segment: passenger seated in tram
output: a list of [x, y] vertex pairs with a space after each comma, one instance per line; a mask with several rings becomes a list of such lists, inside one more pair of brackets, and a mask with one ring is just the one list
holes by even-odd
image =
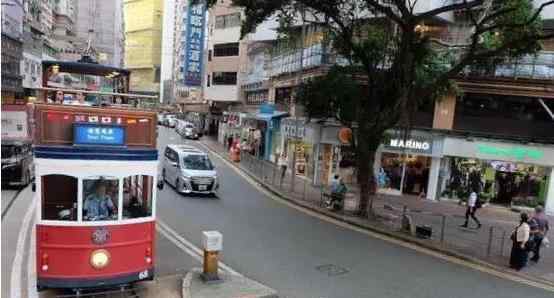
[[89, 195], [85, 200], [83, 210], [83, 215], [85, 220], [92, 221], [105, 220], [109, 219], [116, 214], [116, 209], [110, 196], [106, 194], [107, 186], [105, 180], [97, 180], [94, 185], [95, 192]]

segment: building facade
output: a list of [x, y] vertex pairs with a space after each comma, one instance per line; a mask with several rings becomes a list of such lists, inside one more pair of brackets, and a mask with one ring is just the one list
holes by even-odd
[[2, 15], [1, 36], [2, 50], [1, 55], [2, 66], [1, 70], [2, 74], [2, 82], [1, 103], [14, 103], [23, 99], [22, 77], [20, 71], [20, 65], [23, 58], [22, 54], [23, 46], [23, 33], [24, 7], [22, 1], [12, 1], [10, 5], [2, 6]]
[[207, 113], [207, 105], [204, 104], [202, 83], [204, 78], [205, 64], [206, 8], [205, 3], [197, 3], [191, 6], [189, 5], [189, 1], [181, 0], [175, 1], [174, 36], [174, 41], [173, 52], [174, 56], [173, 71], [174, 76], [173, 81], [173, 94], [175, 99], [175, 103], [181, 106], [184, 110]]
[[123, 64], [124, 37], [123, 24], [123, 0], [108, 1], [90, 0], [75, 1], [76, 19], [74, 23], [74, 31], [77, 38], [75, 45], [76, 51], [80, 54], [90, 45], [95, 51], [96, 55], [96, 59], [100, 64], [109, 65], [120, 68]]
[[160, 90], [162, 33], [163, 13], [163, 0], [124, 0], [125, 45], [124, 54], [124, 60], [125, 68], [129, 69], [132, 73], [130, 81], [130, 91], [137, 92], [145, 94], [158, 95]]
[[[456, 79], [460, 94], [447, 94], [442, 100], [430, 105], [420, 107], [414, 115], [409, 132], [400, 127], [390, 130], [375, 156], [374, 172], [378, 192], [396, 195], [408, 195], [421, 196], [431, 200], [452, 199], [465, 199], [470, 191], [476, 189], [484, 200], [507, 206], [513, 205], [530, 207], [540, 204], [545, 206], [548, 213], [554, 214], [554, 186], [552, 157], [554, 153], [554, 40], [543, 41], [544, 49], [539, 54], [525, 57], [486, 69], [476, 66], [467, 67]], [[308, 78], [325, 74], [331, 65], [346, 63], [328, 44], [324, 29], [315, 25], [298, 26], [298, 34], [304, 34], [304, 39], [301, 45], [283, 41], [259, 42], [231, 40], [239, 31], [233, 27], [232, 8], [225, 7], [210, 14], [208, 57], [205, 90], [205, 98], [212, 103], [226, 102], [223, 115], [219, 122], [219, 141], [227, 144], [229, 138], [240, 138], [245, 149], [260, 158], [275, 162], [278, 155], [283, 153], [288, 156], [289, 166], [300, 177], [316, 185], [327, 185], [335, 174], [341, 175], [347, 183], [356, 183], [354, 152], [344, 136], [352, 133], [348, 129], [333, 121], [308, 121], [302, 117], [302, 109], [294, 103], [294, 91], [299, 82]], [[454, 14], [439, 19], [429, 20], [419, 30], [446, 43], [463, 42], [467, 37], [467, 25], [460, 21], [464, 17]], [[554, 30], [547, 11], [544, 16], [544, 30]], [[442, 1], [429, 1], [422, 4], [421, 10], [428, 10], [430, 5], [441, 5]], [[291, 118], [279, 112], [289, 113]]]

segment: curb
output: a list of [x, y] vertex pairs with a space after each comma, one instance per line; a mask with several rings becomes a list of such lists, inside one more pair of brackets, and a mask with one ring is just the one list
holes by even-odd
[[[190, 291], [192, 280], [194, 273], [198, 273], [202, 272], [202, 268], [197, 268], [195, 267], [188, 271], [185, 275], [182, 280], [182, 298], [192, 298]], [[277, 298], [279, 297], [276, 291], [275, 290], [270, 288], [271, 290], [275, 292], [276, 293], [264, 295], [250, 295], [244, 297], [253, 298]], [[267, 288], [268, 287], [264, 285], [258, 282], [259, 281], [251, 280], [253, 281]], [[246, 278], [244, 277], [239, 277], [242, 278]]]
[[249, 176], [265, 189], [282, 199], [295, 205], [339, 221], [349, 224], [353, 226], [412, 244], [416, 245], [429, 250], [465, 261], [505, 274], [511, 275], [522, 280], [540, 284], [548, 288], [549, 291], [554, 291], [554, 282], [512, 271], [512, 270], [481, 260], [472, 256], [461, 253], [451, 250], [398, 233], [389, 231], [373, 226], [364, 225], [352, 220], [343, 217], [335, 213], [327, 212], [309, 204], [303, 204], [298, 201], [285, 196], [280, 193], [272, 187], [268, 185], [249, 171], [240, 167], [239, 165], [229, 159], [228, 157], [213, 149], [211, 145], [207, 145], [205, 142], [201, 141], [202, 144], [211, 151], [232, 164], [236, 168]]

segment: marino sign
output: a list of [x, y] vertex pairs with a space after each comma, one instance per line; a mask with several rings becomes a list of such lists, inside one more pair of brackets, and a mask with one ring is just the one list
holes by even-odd
[[391, 139], [389, 143], [389, 146], [395, 148], [401, 148], [419, 150], [429, 150], [431, 149], [431, 145], [429, 142], [425, 141], [419, 141], [410, 139], [403, 141], [405, 140], [399, 139]]
[[389, 150], [397, 152], [399, 151], [408, 153], [417, 154], [433, 154], [433, 136], [429, 133], [418, 131], [411, 131], [405, 138], [403, 132], [398, 130], [394, 130], [389, 133], [390, 138], [383, 143], [384, 147]]
[[479, 153], [490, 155], [494, 156], [498, 158], [506, 158], [519, 160], [523, 160], [527, 158], [529, 159], [540, 160], [545, 155], [542, 151], [520, 147], [515, 147], [505, 148], [497, 147], [489, 145], [479, 144], [477, 147]]

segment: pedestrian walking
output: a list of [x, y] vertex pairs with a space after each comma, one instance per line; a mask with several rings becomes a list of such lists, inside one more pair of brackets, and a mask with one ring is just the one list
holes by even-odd
[[530, 233], [530, 228], [528, 224], [528, 215], [525, 213], [521, 213], [520, 218], [520, 223], [515, 229], [511, 236], [512, 243], [513, 243], [511, 252], [510, 261], [510, 267], [518, 271], [527, 265], [528, 255], [527, 242], [529, 241]]
[[476, 212], [479, 206], [477, 193], [474, 191], [472, 191], [468, 199], [466, 211], [465, 216], [465, 221], [463, 225], [460, 226], [466, 228], [468, 227], [469, 219], [470, 217], [474, 220], [477, 225], [477, 229], [478, 229], [482, 226], [480, 222], [476, 216]]
[[538, 205], [535, 209], [535, 213], [529, 222], [531, 239], [532, 237], [534, 244], [532, 251], [534, 255], [531, 257], [531, 261], [538, 262], [540, 258], [540, 249], [544, 239], [549, 231], [549, 223], [544, 213], [542, 206]]
[[278, 166], [279, 166], [281, 170], [281, 175], [280, 184], [281, 186], [285, 177], [288, 164], [288, 162], [286, 154], [283, 152], [282, 152], [279, 157], [278, 162]]
[[331, 181], [330, 186], [331, 193], [336, 192], [340, 183], [340, 176], [336, 174], [335, 174]]

